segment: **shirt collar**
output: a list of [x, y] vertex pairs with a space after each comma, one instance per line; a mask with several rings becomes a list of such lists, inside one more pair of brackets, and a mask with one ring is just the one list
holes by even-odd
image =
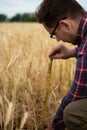
[[82, 42], [83, 38], [83, 33], [85, 28], [84, 24], [87, 18], [87, 12], [85, 12], [85, 13], [81, 19], [78, 30], [76, 41], [77, 45], [78, 45]]

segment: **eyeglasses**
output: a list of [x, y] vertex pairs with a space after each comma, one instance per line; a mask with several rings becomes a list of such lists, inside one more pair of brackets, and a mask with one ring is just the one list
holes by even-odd
[[[50, 34], [50, 38], [54, 38], [55, 40], [56, 36], [55, 32], [59, 24], [59, 20], [54, 28], [53, 32], [51, 33]], [[63, 20], [67, 18], [68, 17], [65, 17], [60, 20]]]

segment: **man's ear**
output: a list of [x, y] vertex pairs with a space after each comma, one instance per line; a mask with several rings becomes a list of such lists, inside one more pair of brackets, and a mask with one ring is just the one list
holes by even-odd
[[65, 27], [69, 30], [71, 30], [71, 23], [70, 25], [69, 21], [65, 20], [60, 20], [59, 24], [64, 26]]

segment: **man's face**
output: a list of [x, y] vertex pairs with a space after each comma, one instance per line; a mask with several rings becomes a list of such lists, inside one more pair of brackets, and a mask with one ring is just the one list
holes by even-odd
[[[65, 42], [69, 42], [75, 45], [76, 36], [75, 29], [73, 31], [72, 25], [71, 25], [67, 22], [64, 20], [63, 21], [59, 23], [59, 25], [54, 27], [54, 28], [49, 28], [45, 25], [43, 23], [43, 25], [47, 31], [48, 31], [51, 36], [52, 39], [53, 37], [54, 35], [57, 41], [62, 40]], [[56, 27], [57, 28], [55, 28], [55, 27]]]

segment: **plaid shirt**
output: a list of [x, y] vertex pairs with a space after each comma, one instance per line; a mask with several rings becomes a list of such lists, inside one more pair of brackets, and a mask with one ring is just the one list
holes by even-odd
[[78, 45], [79, 46], [75, 48], [75, 52], [77, 55], [76, 69], [74, 79], [69, 91], [67, 95], [64, 97], [60, 106], [58, 109], [58, 110], [53, 121], [53, 126], [55, 130], [58, 130], [58, 128], [62, 128], [65, 127], [63, 120], [63, 112], [65, 107], [70, 103], [74, 101], [79, 100], [85, 98], [87, 98], [87, 13], [85, 13], [85, 14], [82, 18], [79, 26], [76, 42]]

